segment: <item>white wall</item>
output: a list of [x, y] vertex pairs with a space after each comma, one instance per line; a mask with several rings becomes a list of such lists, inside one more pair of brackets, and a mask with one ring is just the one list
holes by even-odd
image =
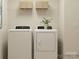
[[59, 7], [58, 12], [59, 10], [58, 16], [59, 14], [59, 19], [58, 24], [59, 22], [58, 27], [58, 29], [59, 27], [58, 32], [59, 30], [58, 35], [59, 33], [58, 38], [58, 49], [59, 59], [63, 59], [63, 48], [64, 48], [63, 46], [64, 42], [63, 44], [64, 34], [64, 0], [59, 0], [58, 9]]
[[[58, 22], [57, 17], [58, 17], [57, 14], [57, 5], [58, 1], [56, 0], [50, 0], [49, 6], [48, 10], [39, 10], [39, 11], [35, 9], [35, 6], [33, 6], [33, 10], [27, 10], [25, 11], [19, 10], [19, 6], [20, 0], [9, 0], [8, 6], [9, 6], [8, 12], [9, 14], [9, 18], [8, 16], [9, 20], [9, 28], [15, 28], [16, 25], [30, 25], [33, 29], [38, 25], [40, 25], [40, 22], [43, 16], [49, 16], [54, 18], [53, 23], [52, 21], [53, 27], [53, 28], [57, 28], [57, 20]], [[35, 0], [32, 1], [34, 2]], [[34, 3], [33, 2], [33, 4], [34, 4]]]
[[64, 39], [64, 0], [60, 0], [59, 3], [59, 7], [58, 5], [59, 9], [58, 8], [59, 12], [59, 27], [58, 25], [59, 29], [59, 35], [60, 39]]
[[57, 28], [58, 26], [58, 6], [57, 5], [58, 1], [56, 0], [50, 0], [50, 6], [48, 10], [44, 10], [36, 11], [34, 6], [33, 10], [28, 10], [23, 12], [19, 11], [19, 4], [20, 0], [3, 0], [3, 16], [2, 25], [2, 29], [0, 29], [0, 59], [6, 59], [7, 55], [7, 40], [8, 38], [7, 37], [8, 33], [7, 32], [8, 28], [15, 28], [16, 25], [30, 25], [33, 29], [36, 28], [37, 25], [40, 25], [41, 18], [44, 16], [49, 16], [54, 18], [54, 21], [53, 19], [51, 26], [53, 23], [53, 28]]
[[[8, 22], [7, 17], [7, 2], [9, 1], [5, 0], [1, 0], [3, 1], [3, 6], [2, 4], [3, 8], [3, 13], [1, 14], [3, 14], [2, 18], [3, 16], [2, 23], [2, 29], [0, 29], [0, 59], [3, 59], [1, 58], [6, 57], [6, 53], [5, 51], [6, 51], [6, 46], [5, 48], [7, 41], [6, 42], [7, 38], [7, 27], [8, 23], [6, 22]], [[4, 52], [5, 52], [4, 54], [3, 52]]]

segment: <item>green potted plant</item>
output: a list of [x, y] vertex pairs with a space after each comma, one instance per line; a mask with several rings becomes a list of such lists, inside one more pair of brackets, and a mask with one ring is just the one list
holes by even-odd
[[49, 24], [49, 22], [50, 24], [52, 19], [49, 17], [43, 17], [42, 21], [41, 22], [44, 26], [46, 30], [48, 28]]

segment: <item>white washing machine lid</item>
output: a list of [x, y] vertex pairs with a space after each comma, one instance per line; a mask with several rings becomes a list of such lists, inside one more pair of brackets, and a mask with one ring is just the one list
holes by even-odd
[[15, 31], [19, 32], [23, 31], [21, 32], [25, 32], [29, 31], [27, 32], [32, 31], [32, 29], [9, 29], [9, 31], [13, 32], [17, 32]]

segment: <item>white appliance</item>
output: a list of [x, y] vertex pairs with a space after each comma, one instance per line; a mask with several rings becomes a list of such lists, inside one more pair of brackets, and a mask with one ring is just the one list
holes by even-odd
[[57, 30], [55, 29], [50, 30], [42, 29], [36, 29], [34, 32], [34, 59], [57, 59]]
[[32, 59], [32, 33], [31, 29], [10, 29], [8, 33], [8, 59]]

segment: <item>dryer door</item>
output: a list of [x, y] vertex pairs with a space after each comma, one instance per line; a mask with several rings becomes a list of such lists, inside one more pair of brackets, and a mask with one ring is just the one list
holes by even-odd
[[56, 33], [54, 32], [37, 32], [36, 37], [38, 38], [36, 39], [37, 41], [36, 45], [37, 44], [36, 48], [37, 46], [37, 51], [44, 51], [42, 52], [46, 51], [44, 52], [48, 51], [46, 52], [50, 51], [49, 52], [51, 51], [55, 51], [56, 49]]

